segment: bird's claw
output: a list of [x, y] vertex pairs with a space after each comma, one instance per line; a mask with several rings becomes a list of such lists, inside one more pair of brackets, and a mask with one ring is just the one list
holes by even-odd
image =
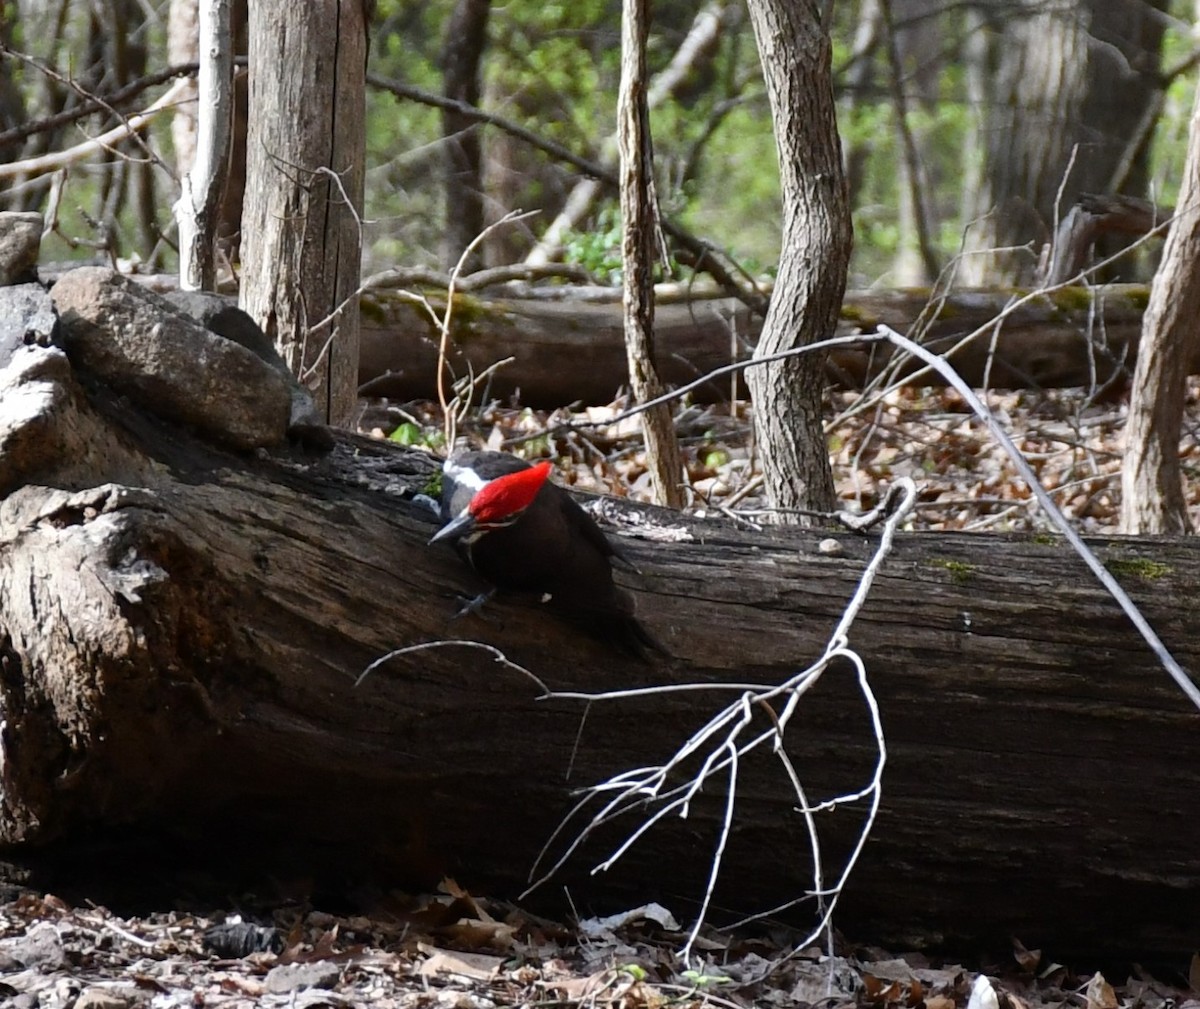
[[[487, 601], [494, 595], [496, 590], [492, 589], [465, 601], [465, 603], [451, 619], [456, 620], [468, 615], [474, 614], [486, 621], [490, 621], [490, 617], [481, 611]], [[466, 597], [458, 597], [462, 600]]]

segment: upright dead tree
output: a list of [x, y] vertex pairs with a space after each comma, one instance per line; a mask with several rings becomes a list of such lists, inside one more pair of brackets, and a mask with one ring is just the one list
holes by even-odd
[[231, 0], [202, 0], [198, 14], [198, 50], [200, 58], [194, 161], [182, 179], [182, 193], [174, 208], [179, 228], [179, 259], [180, 287], [186, 290], [214, 290], [216, 278], [216, 228], [227, 169], [233, 118]]
[[[482, 142], [479, 127], [473, 120], [456, 110], [444, 109], [442, 113], [445, 167], [445, 196], [446, 218], [442, 244], [442, 261], [448, 269], [454, 268], [463, 253], [485, 228], [482, 170]], [[480, 67], [486, 40], [491, 0], [458, 0], [446, 26], [441, 56], [445, 97], [473, 105], [479, 104], [481, 90]], [[478, 252], [473, 252], [463, 268], [470, 273], [480, 265]]]
[[[852, 237], [849, 206], [835, 115], [831, 76], [831, 46], [814, 1], [749, 0], [748, 6], [755, 32], [773, 117], [780, 164], [783, 220], [782, 246], [777, 280], [755, 356], [762, 358], [833, 335], [845, 287]], [[821, 418], [821, 394], [824, 372], [822, 355], [807, 354], [751, 369], [748, 373], [768, 499], [773, 507], [784, 509], [831, 509], [835, 496]]]
[[348, 422], [356, 403], [359, 334], [357, 288], [359, 284], [365, 144], [365, 70], [367, 47], [366, 14], [362, 0], [330, 0], [285, 6], [272, 0], [253, 0], [249, 6], [249, 53], [250, 83], [246, 196], [243, 215], [241, 307], [257, 321], [313, 394], [319, 408], [332, 423]]
[[1143, 333], [1133, 382], [1122, 472], [1121, 528], [1126, 533], [1176, 533], [1192, 531], [1183, 494], [1179, 449], [1186, 379], [1192, 356], [1200, 346], [1200, 95], [1198, 91], [1190, 122], [1188, 147], [1175, 216], [1166, 240], [1162, 261], [1155, 278], [1143, 324]]
[[[969, 255], [961, 261], [959, 280], [970, 285], [1031, 281], [1038, 257], [1030, 252], [1051, 240], [1057, 222], [1084, 191], [1145, 197], [1149, 146], [1143, 124], [1162, 85], [1159, 74], [1165, 20], [1161, 0], [1142, 4], [1113, 3], [1108, 0], [1018, 0], [1006, 6], [978, 5], [967, 17], [974, 30], [969, 40], [970, 78], [982, 116], [968, 145], [983, 155], [980, 174], [965, 186], [966, 219], [979, 218], [966, 236]], [[989, 21], [991, 32], [979, 31]]]
[[[630, 379], [638, 402], [647, 402], [663, 393], [654, 360], [653, 331], [654, 309], [653, 270], [656, 248], [657, 212], [652, 181], [653, 158], [646, 90], [646, 49], [649, 0], [623, 0], [622, 65], [618, 104], [618, 132], [620, 155], [620, 194], [623, 228], [622, 244], [625, 338]], [[683, 504], [681, 484], [683, 468], [669, 405], [661, 404], [642, 415], [649, 467], [657, 503], [678, 509]]]

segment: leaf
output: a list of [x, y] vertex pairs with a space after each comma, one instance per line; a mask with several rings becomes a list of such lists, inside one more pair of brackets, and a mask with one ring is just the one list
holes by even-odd
[[966, 1009], [999, 1009], [998, 997], [989, 979], [985, 975], [979, 974], [972, 986]]
[[693, 970], [685, 970], [681, 976], [697, 987], [702, 987], [713, 984], [727, 984], [732, 983], [732, 979], [726, 976], [705, 974], [701, 972]]
[[389, 436], [387, 440], [405, 446], [410, 446], [422, 444], [424, 440], [422, 430], [419, 425], [411, 422], [403, 422], [397, 426]]
[[453, 940], [457, 944], [473, 949], [484, 947], [506, 952], [512, 948], [515, 930], [514, 926], [501, 922], [465, 918], [438, 930], [438, 934]]
[[1118, 1009], [1118, 1000], [1112, 987], [1100, 972], [1096, 972], [1086, 986], [1085, 993], [1087, 1009]]
[[503, 957], [446, 950], [419, 943], [418, 950], [429, 955], [418, 969], [418, 974], [425, 977], [435, 977], [441, 974], [451, 974], [476, 980], [491, 980], [499, 974], [504, 961]]
[[1015, 936], [1012, 941], [1014, 959], [1023, 970], [1031, 973], [1035, 972], [1041, 959], [1041, 950], [1028, 950]]
[[656, 903], [650, 903], [624, 912], [601, 918], [593, 917], [580, 922], [580, 929], [586, 936], [597, 937], [640, 920], [649, 920], [667, 931], [679, 931], [680, 927], [677, 921], [667, 909]]

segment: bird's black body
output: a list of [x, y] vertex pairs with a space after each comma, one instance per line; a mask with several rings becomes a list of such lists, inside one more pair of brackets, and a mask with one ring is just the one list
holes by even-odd
[[[529, 504], [512, 516], [488, 514], [478, 521], [468, 521], [462, 533], [444, 526], [444, 538], [452, 539], [457, 550], [483, 578], [502, 591], [534, 593], [545, 596], [552, 609], [577, 621], [596, 634], [636, 650], [662, 648], [634, 618], [632, 598], [613, 583], [611, 561], [618, 554], [590, 515], [565, 491], [545, 479]], [[468, 513], [481, 490], [493, 481], [532, 469], [528, 462], [501, 452], [469, 452], [455, 454], [444, 466], [441, 511], [442, 520], [450, 525]]]

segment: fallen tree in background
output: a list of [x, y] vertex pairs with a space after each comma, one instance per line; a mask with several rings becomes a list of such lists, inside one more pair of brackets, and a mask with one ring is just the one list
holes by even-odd
[[[1065, 288], [1012, 305], [1026, 293], [1010, 290], [962, 290], [931, 306], [928, 290], [849, 291], [845, 297], [837, 336], [848, 337], [886, 325], [947, 356], [956, 369], [976, 388], [1124, 388], [1133, 369], [1148, 291], [1145, 285], [1114, 285], [1103, 288]], [[465, 279], [459, 286], [451, 330], [450, 362], [458, 375], [479, 375], [499, 362], [485, 386], [492, 397], [536, 407], [610, 403], [627, 380], [620, 305], [613, 289], [588, 287], [526, 288], [521, 296], [485, 295]], [[405, 290], [374, 286], [361, 295], [360, 394], [404, 400], [435, 398], [439, 333], [430, 310], [440, 317], [445, 307], [445, 289], [431, 286], [437, 275], [416, 271], [392, 271], [386, 284], [411, 282]], [[655, 330], [664, 382], [670, 387], [688, 383], [732, 362], [749, 360], [762, 322], [736, 300], [675, 287], [657, 295]], [[838, 388], [860, 389], [886, 373], [899, 382], [938, 386], [942, 380], [913, 361], [874, 340], [830, 351], [827, 379]], [[744, 384], [724, 378], [701, 385], [692, 395], [705, 403], [747, 395]], [[174, 276], [134, 276], [130, 278], [162, 294], [177, 288]], [[64, 269], [51, 265], [40, 272], [52, 282]], [[1199, 360], [1191, 362], [1191, 373], [1200, 373]]]
[[[868, 333], [881, 323], [913, 336], [937, 354], [953, 350], [948, 359], [972, 386], [1000, 388], [1100, 387], [1132, 370], [1147, 293], [1143, 285], [1098, 289], [1071, 288], [1034, 299], [1003, 315], [1018, 294], [1011, 291], [961, 291], [930, 308], [929, 291], [849, 292], [843, 304], [838, 336]], [[490, 376], [489, 394], [502, 400], [517, 394], [525, 406], [609, 403], [627, 380], [619, 301], [588, 298], [585, 291], [564, 289], [557, 298], [456, 295], [451, 363], [458, 374], [479, 374], [498, 361], [513, 359]], [[364, 393], [402, 399], [430, 398], [435, 387], [438, 336], [427, 308], [405, 293], [376, 290], [364, 295], [360, 381]], [[656, 304], [655, 333], [658, 359], [664, 382], [678, 387], [730, 362], [750, 359], [762, 321], [731, 298], [689, 296], [685, 293]], [[843, 388], [860, 388], [891, 368], [902, 381], [918, 370], [918, 364], [883, 347], [866, 343], [830, 352], [828, 380]], [[694, 393], [708, 402], [731, 396], [730, 380], [709, 382]], [[437, 312], [444, 304], [445, 293], [422, 288]], [[942, 380], [930, 374], [920, 384], [939, 385]], [[978, 334], [961, 347], [960, 342], [973, 332]]]

